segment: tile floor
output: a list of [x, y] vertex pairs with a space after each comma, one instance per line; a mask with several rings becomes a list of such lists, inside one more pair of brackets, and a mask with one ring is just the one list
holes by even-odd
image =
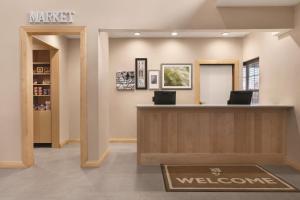
[[[92, 169], [81, 169], [79, 166], [79, 145], [67, 145], [62, 149], [36, 149], [36, 166], [32, 168], [20, 170], [12, 170], [0, 169], [0, 200], [102, 200], [202, 200], [268, 200], [300, 200], [300, 193], [250, 193], [241, 193], [231, 192], [219, 193], [213, 192], [181, 193], [169, 193], [165, 192], [160, 167], [137, 167], [136, 162], [136, 144], [113, 144], [111, 147], [111, 153], [100, 168]], [[300, 173], [287, 166], [264, 166], [268, 169], [292, 184], [300, 188]]]

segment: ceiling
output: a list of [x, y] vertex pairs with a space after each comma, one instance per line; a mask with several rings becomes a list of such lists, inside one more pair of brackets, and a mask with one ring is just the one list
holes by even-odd
[[[179, 34], [175, 36], [171, 35], [172, 31], [144, 31], [124, 30], [106, 30], [109, 34], [110, 39], [111, 38], [208, 38], [225, 37], [229, 38], [238, 37], [238, 38], [245, 37], [249, 32], [234, 31], [225, 36], [221, 34], [227, 31], [175, 31]], [[133, 34], [136, 32], [140, 33], [140, 37]]]
[[222, 7], [237, 7], [244, 6], [248, 7], [255, 6], [293, 6], [299, 3], [300, 3], [300, 0], [217, 0], [217, 6]]

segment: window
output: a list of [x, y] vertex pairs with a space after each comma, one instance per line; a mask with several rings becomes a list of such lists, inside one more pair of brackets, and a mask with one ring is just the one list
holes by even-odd
[[256, 105], [259, 101], [259, 62], [259, 58], [255, 58], [255, 59], [250, 60], [243, 63], [243, 90], [248, 90], [253, 91], [252, 103]]

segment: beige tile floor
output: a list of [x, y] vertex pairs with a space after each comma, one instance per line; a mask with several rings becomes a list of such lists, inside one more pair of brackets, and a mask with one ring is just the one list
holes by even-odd
[[[36, 166], [30, 169], [16, 170], [0, 170], [0, 200], [98, 200], [191, 200], [257, 200], [300, 200], [300, 193], [239, 193], [231, 192], [223, 193], [219, 192], [169, 193], [165, 192], [161, 172], [159, 166], [151, 167], [137, 167], [136, 162], [136, 144], [113, 144], [111, 147], [111, 153], [99, 169], [81, 169], [79, 166], [79, 145], [68, 145], [61, 149], [35, 149], [36, 161]], [[287, 166], [264, 166], [268, 169], [289, 182], [300, 188], [300, 173]]]

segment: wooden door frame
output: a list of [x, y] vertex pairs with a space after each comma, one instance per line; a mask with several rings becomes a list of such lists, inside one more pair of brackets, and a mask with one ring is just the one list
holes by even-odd
[[232, 78], [233, 85], [232, 83], [233, 89], [234, 90], [238, 90], [239, 88], [240, 82], [239, 65], [240, 67], [239, 60], [229, 59], [212, 60], [204, 59], [200, 59], [196, 61], [196, 63], [194, 71], [195, 80], [194, 84], [195, 98], [195, 103], [198, 104], [201, 102], [200, 95], [200, 69], [201, 65], [232, 65], [233, 69], [232, 71], [232, 75], [233, 79]]
[[80, 161], [82, 167], [86, 164], [88, 157], [87, 112], [87, 50], [86, 27], [82, 26], [22, 26], [20, 29], [20, 46], [21, 52], [20, 56], [21, 78], [21, 110], [22, 132], [21, 139], [22, 161], [25, 167], [30, 167], [34, 165], [33, 136], [33, 101], [32, 97], [33, 93], [33, 89], [32, 82], [33, 84], [32, 55], [32, 35], [64, 35], [68, 34], [80, 36]]

